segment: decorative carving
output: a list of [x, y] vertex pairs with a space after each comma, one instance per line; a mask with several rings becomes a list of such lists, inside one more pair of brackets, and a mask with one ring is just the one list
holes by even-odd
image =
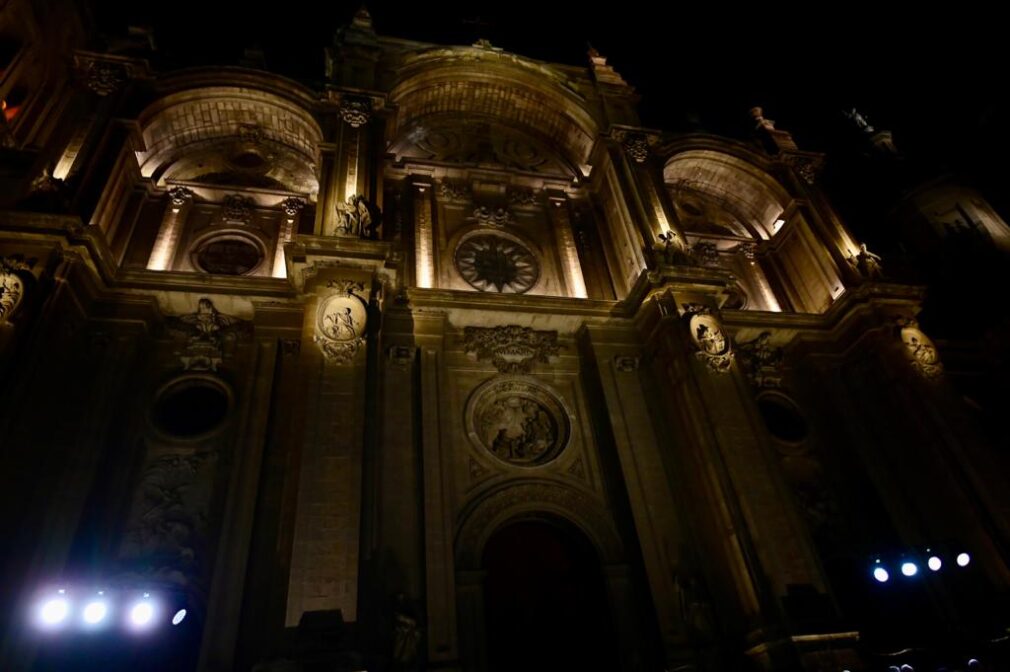
[[203, 573], [204, 545], [207, 530], [214, 472], [218, 457], [217, 451], [161, 455], [149, 460], [143, 471], [119, 557], [129, 564], [135, 572], [147, 578], [157, 578], [179, 585], [187, 585]]
[[471, 199], [471, 192], [468, 184], [464, 183], [455, 183], [447, 179], [444, 179], [438, 182], [437, 193], [438, 197], [443, 200], [458, 201], [465, 201]]
[[943, 372], [943, 366], [939, 359], [938, 351], [932, 341], [919, 327], [918, 323], [911, 319], [898, 319], [899, 336], [904, 347], [909, 361], [915, 370], [926, 379], [933, 380], [939, 378]]
[[502, 228], [512, 223], [512, 216], [506, 209], [501, 207], [492, 209], [486, 206], [478, 206], [473, 211], [472, 218], [476, 221], [478, 225]]
[[567, 473], [582, 480], [586, 479], [585, 469], [583, 461], [581, 457], [578, 457], [567, 470]]
[[740, 254], [752, 264], [753, 264], [756, 257], [757, 245], [756, 243], [751, 243], [745, 242], [739, 244], [735, 249], [736, 253]]
[[415, 350], [413, 347], [404, 345], [392, 345], [387, 350], [387, 358], [391, 365], [402, 370], [408, 370], [414, 358]]
[[247, 224], [251, 221], [252, 213], [255, 203], [251, 197], [235, 194], [231, 194], [224, 197], [222, 211], [223, 217], [226, 221], [239, 222], [243, 224]]
[[823, 162], [823, 157], [815, 154], [808, 154], [791, 152], [783, 156], [785, 163], [793, 168], [801, 178], [808, 184], [814, 184]]
[[176, 317], [170, 316], [166, 318], [167, 327], [172, 333], [185, 338], [185, 347], [178, 353], [183, 369], [189, 371], [216, 371], [223, 361], [225, 344], [234, 341], [238, 336], [251, 334], [251, 323], [219, 312], [208, 297], [199, 298], [196, 311], [191, 314]]
[[635, 372], [639, 367], [639, 357], [628, 355], [618, 355], [614, 357], [614, 366], [617, 371], [625, 373]]
[[781, 348], [774, 346], [770, 343], [772, 332], [764, 331], [751, 341], [737, 344], [737, 350], [744, 372], [753, 385], [758, 388], [779, 388], [782, 384], [782, 374], [783, 352]]
[[295, 357], [299, 355], [301, 348], [301, 339], [281, 339], [280, 344], [282, 356], [286, 358]]
[[469, 460], [469, 473], [472, 481], [477, 481], [487, 474], [487, 470], [478, 463], [472, 456]]
[[341, 102], [339, 113], [342, 120], [353, 128], [357, 129], [367, 124], [370, 119], [371, 113], [371, 104], [366, 100], [346, 98]]
[[472, 442], [507, 463], [519, 466], [537, 466], [553, 460], [567, 445], [570, 433], [570, 421], [562, 403], [556, 395], [545, 387], [524, 379], [512, 378], [496, 378], [483, 385], [474, 392], [467, 406], [466, 417], [467, 432]]
[[881, 263], [881, 257], [869, 251], [866, 244], [862, 243], [857, 254], [849, 256], [848, 261], [857, 272], [863, 277], [869, 279], [878, 279], [883, 277], [883, 271]]
[[537, 259], [526, 247], [514, 239], [492, 234], [482, 234], [468, 237], [459, 244], [455, 253], [455, 264], [460, 274], [468, 284], [481, 291], [492, 291], [514, 293], [524, 293], [536, 284], [540, 271]]
[[188, 188], [180, 186], [170, 188], [167, 193], [171, 206], [173, 212], [178, 213], [185, 204], [193, 199], [194, 193]]
[[628, 134], [625, 138], [623, 144], [625, 150], [630, 157], [637, 163], [642, 164], [649, 158], [649, 144], [647, 138], [641, 134]]
[[239, 123], [237, 134], [240, 140], [246, 143], [254, 145], [262, 144], [265, 138], [265, 134], [264, 130], [260, 125], [253, 123]]
[[338, 216], [334, 234], [340, 236], [347, 236], [374, 239], [378, 238], [378, 230], [381, 214], [378, 208], [363, 196], [357, 195], [352, 195], [343, 203], [338, 203], [336, 207]]
[[490, 359], [499, 372], [513, 374], [530, 373], [535, 363], [549, 363], [551, 357], [556, 357], [563, 346], [557, 342], [557, 331], [538, 331], [531, 328], [514, 325], [494, 327], [465, 327], [463, 345], [465, 352], [474, 354], [479, 362]]
[[86, 86], [96, 94], [103, 97], [112, 93], [120, 87], [127, 78], [128, 74], [125, 66], [120, 63], [93, 59], [88, 61], [83, 73]]
[[313, 339], [319, 346], [324, 356], [328, 361], [342, 365], [350, 363], [365, 340], [364, 336], [367, 323], [367, 303], [361, 294], [364, 290], [363, 283], [349, 280], [329, 281], [327, 287], [336, 291], [328, 297], [322, 300], [317, 311], [316, 332]]
[[699, 241], [694, 244], [691, 249], [691, 254], [699, 265], [714, 267], [721, 266], [720, 256], [717, 245], [711, 242]]
[[691, 339], [698, 350], [695, 354], [697, 358], [703, 362], [716, 373], [725, 373], [729, 371], [734, 357], [730, 340], [726, 335], [717, 317], [709, 307], [698, 304], [685, 304], [684, 309], [684, 315]]
[[25, 292], [25, 283], [18, 273], [30, 271], [37, 261], [33, 259], [26, 261], [23, 255], [12, 255], [8, 257], [0, 257], [0, 324], [7, 323], [21, 303]]
[[289, 197], [281, 202], [279, 206], [289, 220], [297, 216], [300, 211], [305, 207], [305, 202], [303, 199], [295, 197]]
[[524, 189], [517, 188], [509, 190], [508, 195], [509, 203], [516, 207], [532, 207], [538, 205], [539, 196], [539, 192], [533, 189]]

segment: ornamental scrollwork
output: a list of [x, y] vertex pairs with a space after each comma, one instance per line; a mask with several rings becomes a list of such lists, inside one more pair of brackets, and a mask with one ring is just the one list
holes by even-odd
[[782, 382], [783, 349], [771, 344], [772, 332], [764, 331], [754, 339], [746, 342], [738, 342], [736, 348], [742, 368], [750, 381], [757, 389], [781, 388]]
[[464, 351], [475, 356], [478, 361], [490, 361], [500, 373], [511, 374], [528, 374], [536, 363], [548, 364], [551, 357], [556, 357], [563, 346], [558, 341], [558, 333], [554, 331], [540, 331], [516, 325], [493, 327], [464, 327], [463, 346]]
[[166, 318], [167, 327], [170, 332], [184, 340], [184, 346], [177, 354], [183, 369], [187, 371], [216, 371], [223, 362], [226, 345], [234, 342], [238, 337], [252, 334], [251, 322], [219, 312], [211, 299], [204, 297], [199, 299], [196, 311], [190, 314], [178, 316], [170, 316]]

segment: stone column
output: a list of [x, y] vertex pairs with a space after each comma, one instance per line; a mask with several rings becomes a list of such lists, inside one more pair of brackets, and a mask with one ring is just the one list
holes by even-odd
[[162, 222], [147, 265], [148, 270], [165, 271], [172, 271], [179, 241], [192, 205], [193, 193], [185, 187], [172, 187], [166, 194], [167, 202]]
[[428, 664], [449, 667], [456, 666], [458, 658], [453, 518], [448, 506], [449, 486], [445, 481], [450, 471], [444, 463], [445, 457], [441, 427], [442, 393], [446, 385], [442, 360], [444, 319], [443, 315], [433, 315], [422, 322], [418, 318], [415, 332], [420, 352], [421, 435], [424, 491], [424, 528], [427, 610]]
[[413, 183], [414, 201], [413, 207], [414, 219], [414, 283], [416, 287], [425, 288], [435, 288], [435, 275], [436, 269], [435, 250], [433, 234], [433, 191], [430, 180], [424, 179], [415, 179]]
[[555, 192], [548, 195], [548, 213], [554, 230], [556, 243], [563, 265], [562, 272], [569, 296], [577, 298], [588, 298], [586, 286], [570, 221], [567, 199], [564, 194]]
[[585, 356], [592, 358], [598, 373], [607, 415], [629, 500], [664, 648], [665, 662], [672, 667], [682, 664], [689, 655], [684, 627], [678, 608], [678, 596], [673, 580], [682, 562], [677, 550], [686, 543], [662, 455], [662, 446], [649, 413], [649, 403], [639, 377], [640, 352], [634, 333], [589, 326], [584, 333]]

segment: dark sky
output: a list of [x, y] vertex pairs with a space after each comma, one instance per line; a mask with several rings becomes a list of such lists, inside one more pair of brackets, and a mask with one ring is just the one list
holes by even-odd
[[[792, 131], [802, 147], [837, 155], [853, 149], [841, 108], [856, 106], [878, 127], [890, 128], [903, 151], [973, 177], [999, 202], [1010, 175], [999, 158], [1010, 150], [1010, 98], [1005, 91], [1010, 60], [1004, 51], [1008, 36], [995, 9], [981, 10], [964, 3], [903, 3], [903, 8], [870, 2], [834, 3], [809, 2], [792, 7], [756, 2], [748, 4], [620, 1], [609, 5], [600, 2], [558, 3], [543, 0], [539, 3], [518, 1], [490, 4], [438, 2], [370, 2], [368, 6], [379, 34], [440, 43], [470, 44], [480, 36], [507, 50], [545, 60], [583, 65], [587, 43], [594, 45], [643, 96], [642, 113], [646, 125], [678, 131], [696, 126], [740, 137], [752, 127], [746, 110], [759, 103], [781, 128]], [[93, 0], [92, 11], [103, 32], [120, 33], [128, 22], [153, 24], [161, 58], [172, 64], [236, 63], [247, 46], [258, 45], [265, 53], [268, 67], [310, 84], [323, 78], [322, 50], [338, 26], [348, 21], [360, 3], [295, 0], [265, 4], [219, 0], [178, 0], [168, 3]]]

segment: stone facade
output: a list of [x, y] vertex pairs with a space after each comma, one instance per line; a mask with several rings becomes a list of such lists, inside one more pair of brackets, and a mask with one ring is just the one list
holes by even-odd
[[[1010, 583], [1010, 501], [1006, 465], [956, 385], [983, 346], [931, 338], [921, 313], [925, 289], [890, 277], [891, 265], [853, 236], [817, 183], [822, 156], [804, 151], [763, 115], [752, 139], [642, 129], [633, 91], [595, 50], [584, 67], [540, 63], [487, 45], [444, 47], [381, 37], [362, 10], [327, 52], [327, 86], [318, 91], [260, 71], [158, 72], [143, 60], [77, 50], [85, 72], [103, 72], [98, 89], [64, 64], [24, 75], [32, 42], [0, 74], [0, 94], [24, 80], [76, 102], [49, 107], [33, 96], [7, 124], [0, 225], [0, 471], [14, 476], [2, 491], [3, 600], [18, 605], [36, 585], [86, 573], [183, 595], [197, 625], [172, 658], [171, 669], [497, 669], [488, 656], [485, 549], [499, 531], [516, 521], [551, 521], [587, 543], [603, 581], [616, 661], [625, 670], [886, 670], [896, 650], [914, 661], [1003, 655], [990, 635]], [[943, 577], [894, 599], [869, 577], [874, 558], [922, 554], [927, 547], [972, 552], [972, 570], [958, 586]], [[951, 234], [958, 190], [915, 193], [897, 215], [923, 239]], [[3, 669], [26, 669], [46, 655], [14, 626], [0, 648]], [[974, 191], [970, 208], [997, 254], [1006, 254], [1010, 229]], [[346, 625], [316, 640], [314, 626], [337, 613]], [[955, 641], [922, 638], [940, 631], [967, 633]]]

